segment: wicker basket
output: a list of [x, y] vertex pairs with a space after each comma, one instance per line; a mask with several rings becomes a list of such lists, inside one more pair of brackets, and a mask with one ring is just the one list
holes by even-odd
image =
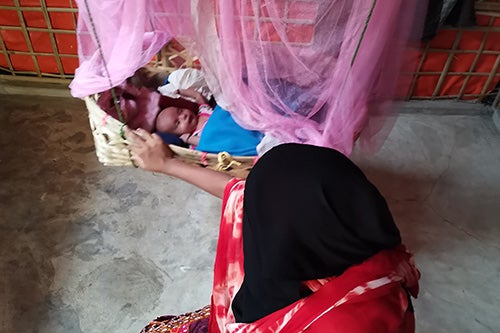
[[[129, 142], [122, 137], [122, 133], [123, 123], [108, 114], [98, 106], [97, 101], [98, 95], [85, 97], [85, 101], [89, 114], [90, 126], [93, 134], [98, 160], [106, 166], [133, 166], [128, 147]], [[227, 172], [236, 177], [245, 178], [257, 159], [257, 156], [232, 156], [226, 152], [215, 154], [197, 151], [173, 145], [170, 145], [171, 150], [175, 153], [176, 157], [188, 163], [210, 168], [215, 170]], [[201, 68], [198, 58], [190, 55], [187, 51], [177, 40], [173, 39], [166, 45], [162, 49], [150, 63], [150, 66], [163, 69], [161, 71], [171, 72], [180, 68]]]
[[[124, 124], [111, 116], [101, 109], [96, 102], [98, 95], [85, 97], [85, 101], [89, 114], [89, 120], [95, 144], [97, 157], [100, 162], [107, 166], [133, 166], [130, 156], [130, 152], [128, 148], [129, 142], [123, 138], [121, 134]], [[248, 156], [232, 156], [225, 152], [215, 154], [197, 151], [173, 145], [169, 145], [176, 157], [188, 163], [210, 168], [215, 170], [227, 172], [236, 177], [245, 178], [256, 161], [256, 157]]]

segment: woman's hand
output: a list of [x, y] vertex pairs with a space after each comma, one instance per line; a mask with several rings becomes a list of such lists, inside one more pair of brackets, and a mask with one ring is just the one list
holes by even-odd
[[186, 181], [200, 188], [217, 197], [222, 198], [226, 184], [232, 178], [229, 174], [194, 165], [188, 164], [178, 159], [174, 159], [174, 155], [172, 151], [157, 134], [151, 134], [142, 129], [134, 130], [130, 130], [126, 126], [125, 131], [127, 138], [131, 143], [130, 148], [132, 155], [132, 160], [141, 168], [150, 171], [163, 173]]
[[163, 141], [157, 134], [152, 134], [142, 129], [132, 130], [126, 127], [125, 132], [127, 138], [131, 143], [129, 147], [131, 152], [131, 158], [137, 166], [145, 170], [156, 172], [168, 173], [168, 167], [173, 158], [174, 154], [170, 148]]
[[178, 93], [183, 97], [187, 97], [193, 99], [195, 103], [199, 104], [199, 105], [203, 104], [207, 104], [208, 102], [202, 94], [195, 90], [191, 89], [178, 89]]

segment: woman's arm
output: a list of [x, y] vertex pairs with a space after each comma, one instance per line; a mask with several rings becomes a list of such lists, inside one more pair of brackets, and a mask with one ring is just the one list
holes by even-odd
[[181, 179], [198, 187], [217, 197], [222, 198], [224, 193], [225, 186], [233, 177], [226, 173], [221, 172], [189, 164], [174, 158], [174, 154], [158, 135], [149, 133], [143, 129], [139, 129], [134, 131], [127, 128], [125, 130], [127, 138], [131, 143], [130, 148], [132, 155], [132, 160], [141, 168], [150, 171], [159, 172]]

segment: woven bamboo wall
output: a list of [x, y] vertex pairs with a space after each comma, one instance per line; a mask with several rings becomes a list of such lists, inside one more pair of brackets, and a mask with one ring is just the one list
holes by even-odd
[[42, 78], [58, 78], [65, 79], [72, 78], [75, 70], [78, 65], [77, 48], [75, 31], [77, 19], [77, 6], [72, 0], [0, 0], [0, 73], [15, 76], [28, 76]]
[[[478, 100], [490, 92], [500, 79], [500, 0], [477, 0], [478, 26], [470, 28], [454, 29], [444, 29], [430, 42], [423, 46], [414, 72], [411, 87], [407, 95], [408, 99], [434, 99], [449, 98]], [[0, 0], [0, 74], [1, 78], [16, 77], [30, 77], [37, 80], [71, 79], [78, 64], [76, 36], [75, 31], [78, 12], [74, 0]], [[162, 66], [173, 68], [190, 66], [199, 67], [199, 62], [189, 57], [178, 43], [174, 43], [163, 50], [153, 62]]]
[[[500, 2], [484, 2], [478, 3], [477, 26], [468, 28], [454, 29], [442, 29], [434, 39], [422, 46], [407, 98], [418, 99], [434, 99], [451, 98], [475, 100], [483, 97], [494, 88], [500, 79]], [[498, 12], [490, 11], [497, 8]]]

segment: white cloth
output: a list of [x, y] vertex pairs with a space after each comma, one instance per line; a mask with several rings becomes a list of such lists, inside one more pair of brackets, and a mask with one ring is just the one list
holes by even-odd
[[173, 71], [168, 77], [168, 84], [159, 87], [158, 90], [162, 95], [174, 98], [182, 97], [187, 99], [191, 98], [184, 97], [178, 94], [177, 91], [179, 89], [192, 89], [197, 91], [200, 93], [208, 100], [212, 97], [212, 93], [209, 89], [202, 72], [199, 70], [191, 68], [186, 68]]

